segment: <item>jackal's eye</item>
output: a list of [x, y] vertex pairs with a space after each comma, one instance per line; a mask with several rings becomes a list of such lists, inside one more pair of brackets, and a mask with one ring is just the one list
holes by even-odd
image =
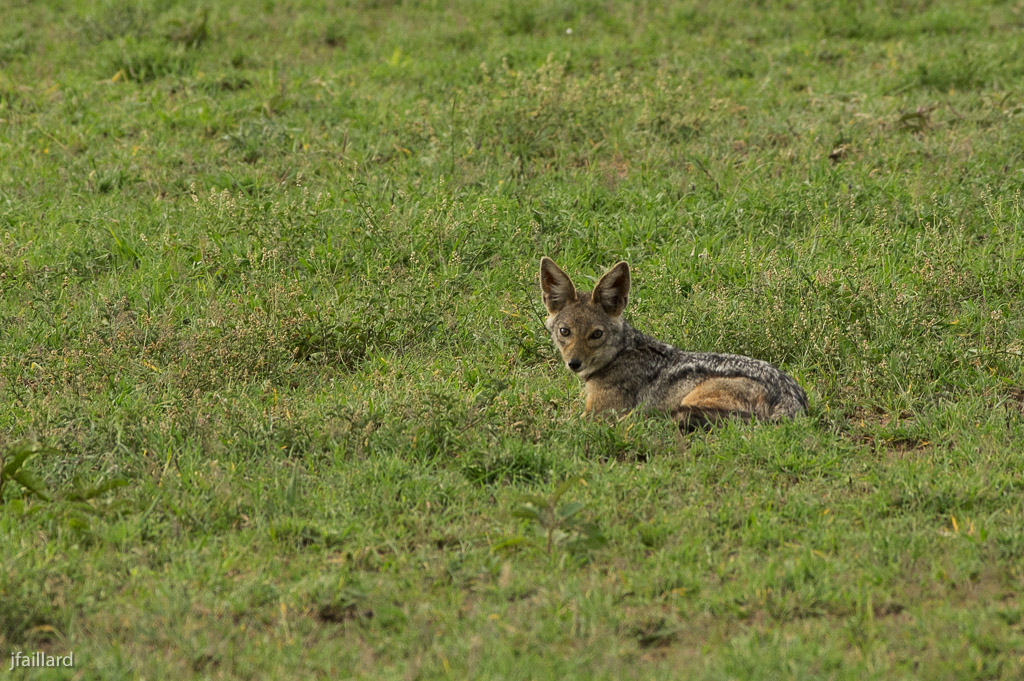
[[564, 337], [568, 337], [571, 333], [569, 329], [565, 327], [561, 327], [559, 330], [560, 334]]
[[594, 330], [590, 336], [591, 339], [597, 339], [601, 338], [603, 334], [603, 330], [600, 329]]

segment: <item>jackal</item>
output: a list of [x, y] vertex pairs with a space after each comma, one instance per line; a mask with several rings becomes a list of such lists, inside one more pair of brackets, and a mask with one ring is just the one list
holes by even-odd
[[684, 351], [637, 331], [622, 318], [630, 288], [630, 272], [627, 262], [619, 262], [599, 280], [592, 293], [578, 292], [570, 279], [550, 258], [543, 257], [540, 266], [540, 285], [548, 315], [545, 324], [568, 367], [585, 383], [587, 412], [641, 408], [670, 414], [685, 432], [730, 418], [778, 421], [806, 412], [807, 396], [795, 380], [768, 362], [738, 355]]

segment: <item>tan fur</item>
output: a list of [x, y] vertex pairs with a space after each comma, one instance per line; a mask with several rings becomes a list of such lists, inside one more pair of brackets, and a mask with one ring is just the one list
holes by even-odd
[[770, 414], [766, 411], [766, 396], [764, 387], [753, 380], [746, 378], [710, 378], [700, 383], [691, 391], [685, 395], [679, 404], [683, 406], [749, 412], [763, 418], [769, 418]]
[[586, 397], [584, 410], [589, 413], [597, 413], [605, 411], [624, 411], [629, 409], [630, 405], [624, 397], [619, 391], [610, 389], [604, 389], [599, 385], [586, 385], [585, 388]]

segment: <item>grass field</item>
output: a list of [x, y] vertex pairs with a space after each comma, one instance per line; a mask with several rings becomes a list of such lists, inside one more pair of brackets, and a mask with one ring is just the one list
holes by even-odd
[[[0, 599], [0, 678], [733, 679], [1018, 679], [1024, 676], [1024, 28], [1021, 2], [611, 2], [595, 0], [472, 2], [113, 2], [0, 0]], [[581, 391], [544, 332], [536, 272], [541, 255], [552, 255], [583, 287], [621, 258], [634, 267], [629, 317], [639, 329], [687, 349], [742, 353], [773, 361], [798, 379], [811, 397], [810, 417], [779, 426], [733, 425], [680, 440], [669, 422], [641, 416], [585, 421]], [[75, 670], [8, 670], [15, 652], [75, 653]]]

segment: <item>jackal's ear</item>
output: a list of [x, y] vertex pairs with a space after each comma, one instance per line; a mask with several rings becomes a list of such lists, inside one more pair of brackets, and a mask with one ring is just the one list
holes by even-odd
[[578, 300], [576, 290], [571, 280], [550, 258], [546, 257], [541, 259], [540, 270], [540, 281], [543, 301], [549, 313], [554, 314], [562, 310], [565, 306]]
[[593, 292], [593, 301], [601, 306], [609, 316], [614, 317], [621, 315], [628, 301], [628, 295], [630, 287], [630, 276], [629, 267], [626, 262], [622, 261], [617, 264], [600, 279]]

